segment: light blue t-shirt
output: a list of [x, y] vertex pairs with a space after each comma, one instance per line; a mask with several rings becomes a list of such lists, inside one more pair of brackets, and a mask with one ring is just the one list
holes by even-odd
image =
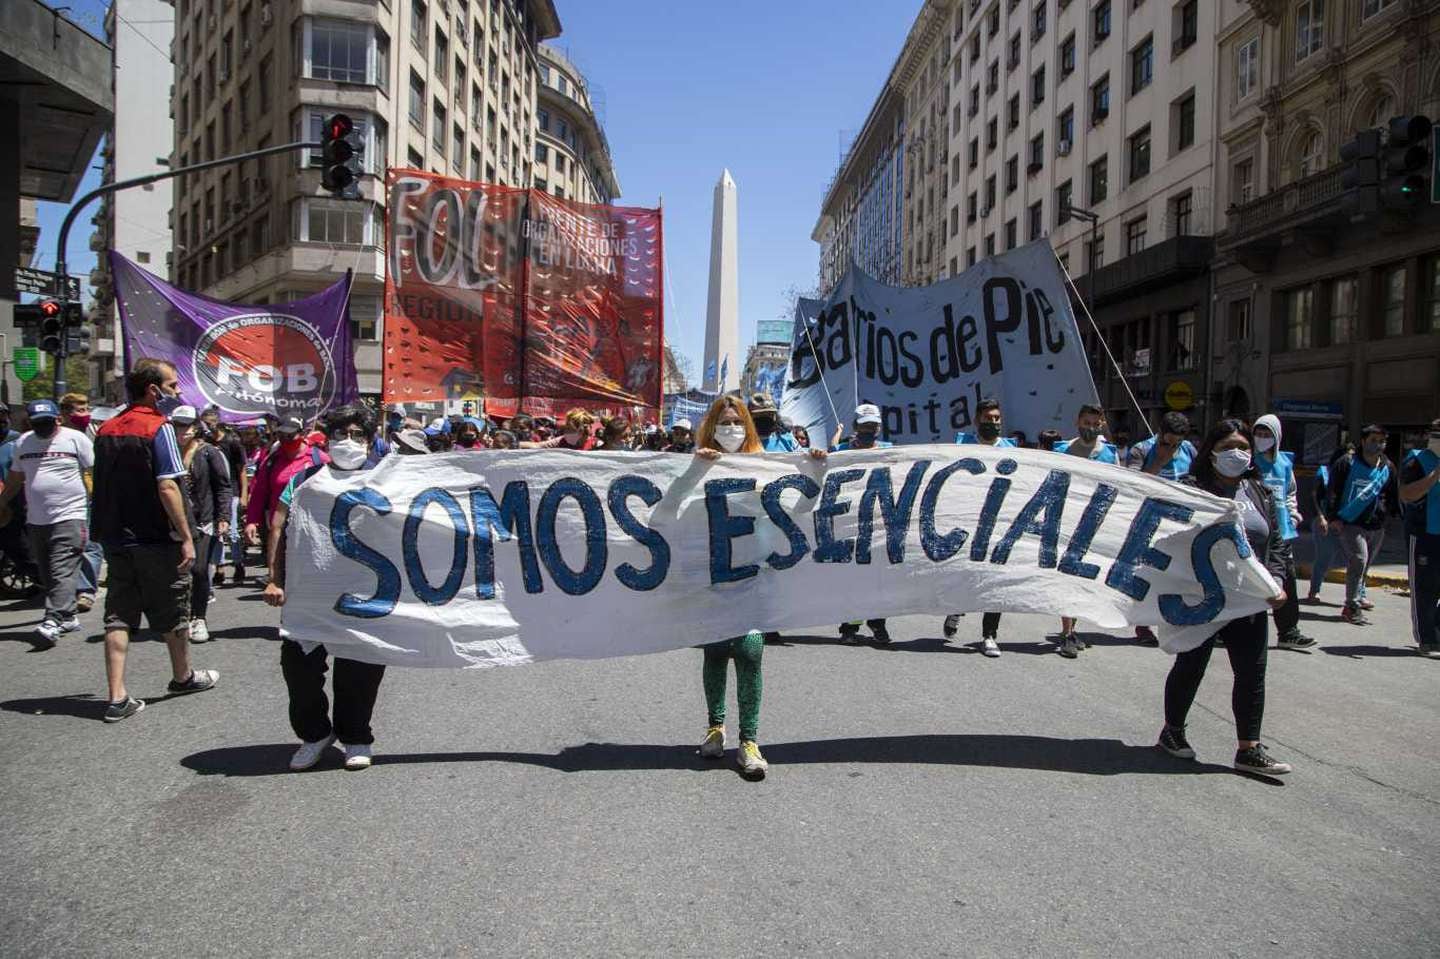
[[[962, 431], [957, 433], [955, 439], [955, 443], [960, 445], [977, 444], [983, 445], [977, 434]], [[994, 446], [1000, 448], [1019, 448], [1017, 443], [1011, 438], [1007, 437], [1003, 437], [998, 439]]]
[[[1102, 438], [1097, 441], [1088, 458], [1092, 460], [1115, 465], [1119, 465], [1118, 452], [1115, 446]], [[1078, 456], [1079, 454], [1070, 452], [1070, 448], [1075, 439], [1057, 441], [1053, 448], [1054, 452]]]

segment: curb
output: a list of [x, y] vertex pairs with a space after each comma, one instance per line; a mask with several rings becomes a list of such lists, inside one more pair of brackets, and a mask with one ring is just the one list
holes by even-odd
[[[1409, 589], [1408, 575], [1404, 573], [1381, 572], [1372, 570], [1366, 574], [1366, 583], [1368, 587], [1384, 587]], [[1328, 570], [1325, 579], [1326, 583], [1344, 584], [1346, 576], [1344, 566]], [[1296, 571], [1297, 580], [1308, 581], [1311, 575], [1312, 563], [1297, 564]]]

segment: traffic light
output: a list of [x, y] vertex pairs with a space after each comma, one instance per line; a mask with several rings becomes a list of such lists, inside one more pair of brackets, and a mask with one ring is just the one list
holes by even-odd
[[462, 402], [462, 415], [467, 416], [472, 416], [474, 413], [474, 405], [473, 401], [467, 401]]
[[346, 114], [336, 114], [326, 119], [322, 132], [322, 185], [325, 190], [337, 196], [352, 198], [359, 195], [354, 185], [358, 177], [357, 160], [363, 150], [363, 142], [355, 130], [353, 121]]
[[67, 340], [67, 355], [88, 355], [92, 348], [92, 331], [88, 326], [80, 325], [68, 329], [66, 334]]
[[1348, 165], [1341, 175], [1342, 188], [1346, 191], [1343, 201], [1344, 208], [1351, 214], [1376, 214], [1380, 208], [1380, 169], [1381, 139], [1380, 130], [1372, 129], [1358, 132], [1353, 140], [1340, 146], [1339, 158]]
[[1388, 126], [1388, 136], [1380, 158], [1380, 204], [1386, 208], [1401, 211], [1410, 211], [1419, 207], [1429, 197], [1430, 185], [1427, 175], [1431, 158], [1429, 144], [1432, 127], [1431, 120], [1423, 116], [1402, 116], [1390, 119]]

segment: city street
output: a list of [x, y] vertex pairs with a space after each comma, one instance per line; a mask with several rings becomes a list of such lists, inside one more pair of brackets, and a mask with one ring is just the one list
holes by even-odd
[[1316, 652], [1271, 651], [1265, 740], [1296, 771], [1282, 783], [1234, 774], [1228, 663], [1217, 654], [1188, 727], [1201, 762], [1175, 760], [1154, 749], [1167, 655], [1103, 633], [1076, 662], [1053, 655], [1047, 618], [1007, 616], [998, 661], [976, 654], [980, 617], [967, 615], [954, 642], [939, 639], [939, 616], [895, 620], [891, 648], [837, 646], [830, 627], [769, 647], [760, 740], [772, 769], [760, 784], [695, 756], [704, 723], [699, 652], [479, 671], [389, 671], [376, 712], [376, 766], [363, 774], [342, 771], [337, 750], [318, 770], [294, 775], [273, 614], [250, 586], [220, 589], [196, 663], [221, 670], [216, 691], [167, 701], [164, 649], [149, 636], [132, 646], [130, 688], [149, 708], [115, 727], [100, 723], [103, 677], [98, 610], [85, 616], [86, 634], [40, 652], [31, 643], [37, 612], [10, 602], [0, 613], [0, 802], [6, 818], [0, 845], [0, 937], [6, 956], [387, 955], [951, 955], [1436, 956], [1440, 946], [1434, 891], [1440, 876], [1440, 755], [1435, 726], [1440, 664], [1414, 655], [1405, 597], [1376, 589], [1373, 627], [1340, 624], [1337, 606], [1307, 607], [1303, 626], [1322, 642]]

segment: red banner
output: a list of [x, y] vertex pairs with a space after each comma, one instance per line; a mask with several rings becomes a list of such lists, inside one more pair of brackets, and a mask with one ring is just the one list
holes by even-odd
[[661, 211], [585, 204], [555, 198], [543, 192], [458, 180], [414, 170], [391, 170], [389, 176], [383, 397], [386, 402], [434, 402], [448, 399], [483, 398], [487, 412], [504, 417], [518, 410], [556, 415], [575, 405], [598, 410], [638, 406], [658, 410], [661, 400], [663, 341]]

